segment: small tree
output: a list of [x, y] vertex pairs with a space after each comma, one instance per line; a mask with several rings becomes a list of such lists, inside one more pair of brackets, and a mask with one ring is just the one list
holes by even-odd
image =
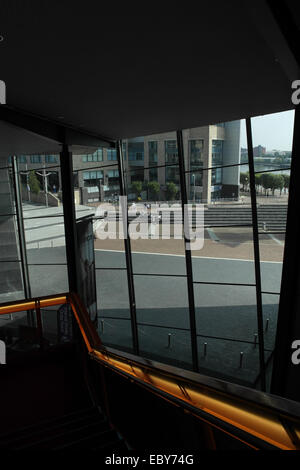
[[240, 184], [242, 184], [243, 188], [242, 188], [244, 192], [245, 190], [245, 188], [246, 190], [249, 183], [249, 173], [247, 172], [242, 173], [244, 172], [240, 173]]
[[279, 174], [275, 174], [274, 176], [273, 174], [273, 187], [271, 188], [272, 190], [273, 196], [274, 194], [275, 189], [277, 189], [280, 191], [280, 195], [281, 195], [283, 187], [284, 187], [284, 180], [283, 175]]
[[177, 193], [177, 187], [174, 182], [169, 182], [168, 184], [167, 182], [167, 187], [166, 194], [167, 200], [174, 200]]
[[268, 173], [263, 173], [261, 176], [261, 184], [265, 191], [265, 196], [267, 193], [268, 189], [270, 189], [273, 183], [272, 182], [272, 174]]
[[131, 188], [134, 193], [135, 193], [136, 197], [136, 198], [140, 197], [140, 195], [142, 191], [142, 182], [140, 181], [134, 181], [133, 183], [132, 181]]
[[282, 177], [283, 175], [284, 185], [284, 192], [287, 193], [285, 192], [289, 189], [290, 181], [290, 175], [288, 174], [283, 174]]
[[261, 180], [262, 174], [257, 173], [256, 175], [255, 173], [255, 180], [256, 192], [260, 192], [258, 190], [262, 183]]
[[155, 181], [152, 181], [147, 184], [148, 189], [150, 198], [153, 198], [153, 200], [157, 200], [158, 199], [158, 195], [160, 190], [160, 185], [159, 183]]
[[34, 171], [33, 170], [29, 172], [28, 182], [30, 189], [30, 191], [35, 194], [39, 194], [40, 190], [40, 183]]

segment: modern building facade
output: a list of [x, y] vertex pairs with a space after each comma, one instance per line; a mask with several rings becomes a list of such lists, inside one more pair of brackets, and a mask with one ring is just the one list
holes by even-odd
[[[189, 200], [206, 203], [219, 199], [239, 199], [239, 167], [230, 165], [238, 165], [240, 161], [240, 121], [231, 122], [183, 130], [183, 140], [185, 159], [185, 167], [189, 175], [186, 182]], [[179, 191], [178, 153], [176, 135], [172, 132], [161, 134], [155, 134], [148, 136], [123, 140], [122, 148], [127, 179], [127, 189], [129, 200], [136, 198], [136, 194], [131, 190], [131, 184], [136, 181], [141, 181], [143, 188], [141, 195], [144, 200], [151, 198], [147, 190], [147, 183], [154, 181], [159, 184], [159, 191], [155, 199], [162, 200], [167, 200], [167, 183], [174, 183]], [[119, 194], [118, 171], [114, 166], [117, 162], [116, 150], [101, 148], [91, 154], [85, 155], [75, 155], [73, 161], [74, 180], [75, 186], [81, 190], [82, 203], [112, 200]], [[59, 158], [55, 155], [22, 155], [19, 159], [20, 169], [23, 173], [23, 181], [25, 185], [26, 179], [25, 174], [31, 170], [35, 171], [43, 188], [45, 183], [42, 175], [44, 170], [48, 175], [47, 180], [50, 191], [58, 192], [61, 187], [60, 173], [55, 165]], [[229, 166], [225, 170], [221, 168]]]

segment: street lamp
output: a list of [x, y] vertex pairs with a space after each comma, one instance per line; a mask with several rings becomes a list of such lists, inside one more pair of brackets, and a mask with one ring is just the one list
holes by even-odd
[[195, 204], [195, 174], [192, 175], [193, 179], [193, 184], [194, 188], [193, 195], [193, 200]]
[[43, 177], [43, 182], [45, 194], [45, 197], [46, 207], [48, 207], [48, 184], [47, 177], [56, 172], [50, 172], [46, 173], [45, 164], [44, 165], [43, 172], [41, 173], [36, 171], [36, 172], [38, 175]]

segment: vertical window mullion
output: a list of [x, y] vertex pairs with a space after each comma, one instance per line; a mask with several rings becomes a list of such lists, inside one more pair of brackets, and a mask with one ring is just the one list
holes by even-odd
[[258, 224], [256, 197], [255, 175], [253, 151], [252, 131], [250, 118], [246, 118], [247, 145], [248, 147], [248, 158], [251, 200], [253, 235], [254, 257], [256, 288], [257, 314], [257, 323], [258, 331], [259, 349], [260, 375], [261, 387], [262, 391], [266, 391], [266, 373], [264, 353], [264, 342], [263, 319], [262, 296], [261, 280], [260, 261], [259, 241]]

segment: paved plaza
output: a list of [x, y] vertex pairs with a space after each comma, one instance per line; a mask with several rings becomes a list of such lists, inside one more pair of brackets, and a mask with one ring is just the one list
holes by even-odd
[[[258, 374], [258, 348], [255, 337], [257, 330], [255, 277], [253, 255], [252, 232], [247, 228], [232, 229], [226, 228], [214, 228], [212, 233], [206, 229], [203, 249], [192, 253], [197, 335], [198, 339], [199, 364], [203, 372], [213, 371], [224, 377], [238, 377], [241, 382], [254, 383]], [[191, 369], [191, 356], [186, 271], [183, 240], [153, 240], [132, 240], [132, 254], [140, 351], [145, 356], [167, 361]], [[130, 350], [132, 343], [127, 277], [124, 249], [124, 242], [120, 240], [99, 240], [95, 239], [95, 252], [99, 331], [103, 341], [108, 344]], [[25, 211], [25, 224], [29, 270], [33, 296], [45, 295], [68, 291], [66, 258], [63, 233], [63, 220], [60, 208], [30, 208]], [[266, 357], [270, 354], [274, 343], [277, 316], [278, 296], [280, 285], [284, 239], [280, 235], [273, 238], [266, 234], [261, 240], [261, 271], [262, 279]], [[77, 216], [88, 215], [90, 208], [78, 207]], [[244, 356], [241, 364], [239, 355], [242, 351]], [[46, 209], [48, 217], [40, 218], [41, 212], [44, 216]], [[1, 321], [7, 325], [8, 318]]]

